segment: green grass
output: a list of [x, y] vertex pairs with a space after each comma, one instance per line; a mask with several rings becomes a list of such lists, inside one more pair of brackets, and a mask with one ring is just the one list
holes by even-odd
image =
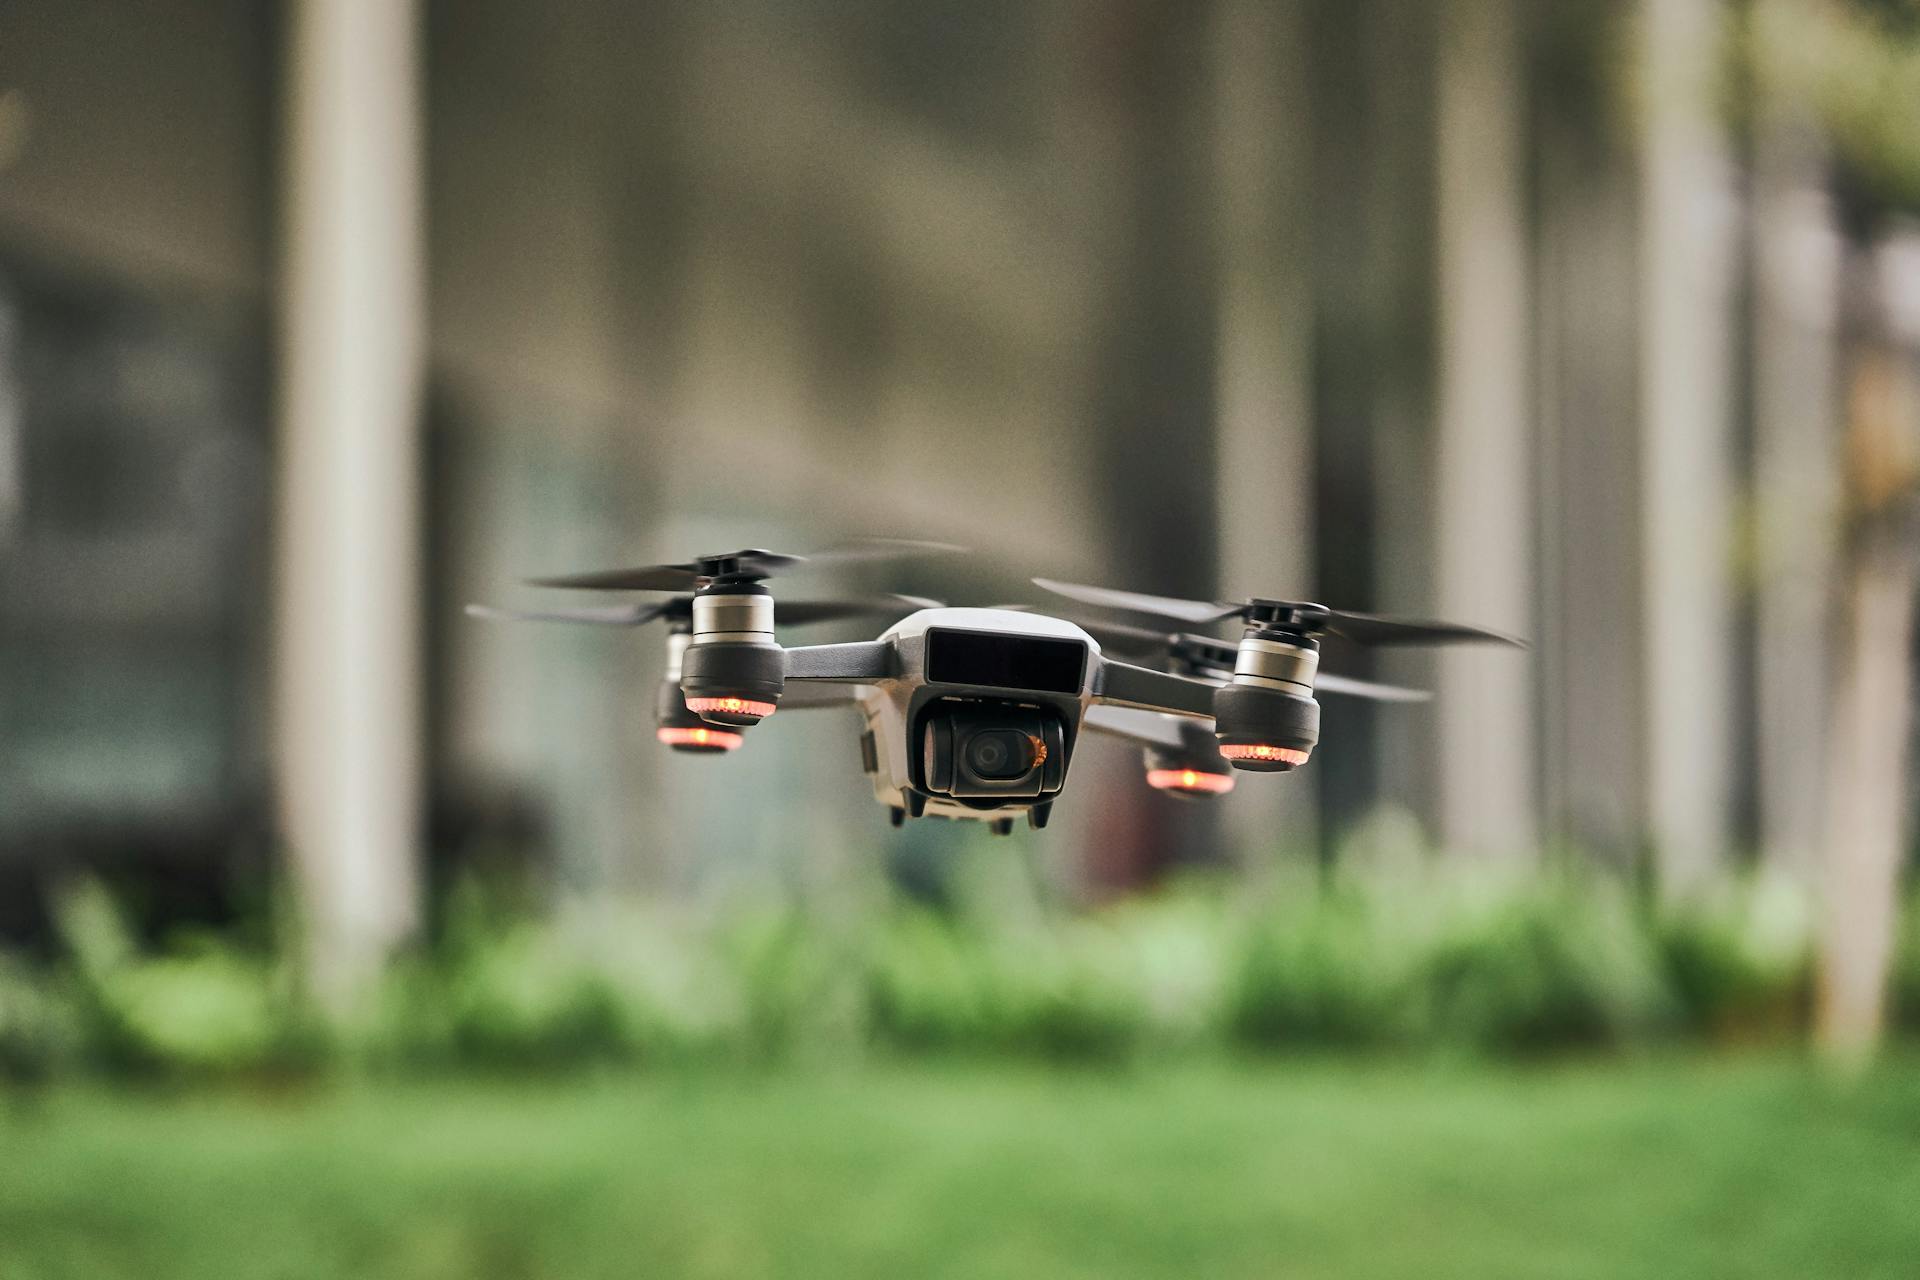
[[1154, 1067], [1111, 1072], [941, 1066], [612, 1078], [561, 1083], [361, 1083], [287, 1094], [104, 1092], [66, 1087], [0, 1117], [0, 1277], [40, 1278], [780, 1276], [908, 1277], [1625, 1276], [1911, 1276], [1920, 1254], [1920, 1070], [1894, 1068], [1845, 1093], [1786, 1061], [1693, 1060], [1513, 1070], [1312, 1063]]

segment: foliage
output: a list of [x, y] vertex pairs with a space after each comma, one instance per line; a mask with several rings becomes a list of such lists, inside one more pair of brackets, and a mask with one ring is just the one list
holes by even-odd
[[1603, 881], [1554, 879], [1510, 892], [1443, 932], [1423, 970], [1432, 1034], [1484, 1052], [1530, 1054], [1547, 1051], [1615, 1046], [1653, 1034], [1668, 1020], [1668, 996], [1659, 979], [1652, 946], [1619, 892]]
[[1144, 1039], [1148, 1026], [1147, 1001], [1123, 935], [1094, 922], [1079, 922], [1023, 943], [915, 909], [888, 921], [876, 935], [869, 968], [869, 1005], [875, 1039], [905, 1051], [949, 1050], [1026, 1053], [1055, 1058], [1094, 1060], [1122, 1057]]
[[1844, 0], [1840, 3], [1808, 4], [1786, 0], [1753, 5], [1735, 50], [1758, 97], [1781, 100], [1810, 112], [1832, 144], [1844, 188], [1865, 214], [1920, 213], [1920, 119], [1920, 28], [1906, 0]]
[[609, 977], [585, 962], [559, 933], [517, 921], [481, 943], [441, 957], [409, 956], [402, 960], [376, 994], [374, 1022], [364, 1047], [375, 1060], [394, 1065], [435, 1066], [462, 1064], [484, 1069], [567, 1068], [627, 1060], [634, 1049], [622, 1003]]
[[51, 1077], [69, 1058], [77, 1033], [72, 1025], [70, 1001], [62, 1000], [56, 987], [21, 961], [0, 955], [0, 1084], [35, 1085]]
[[1335, 888], [1320, 896], [1285, 905], [1249, 927], [1239, 949], [1226, 1000], [1226, 1026], [1236, 1041], [1259, 1049], [1374, 1048], [1413, 1035], [1420, 942], [1403, 928], [1409, 922], [1392, 920], [1381, 897]]
[[[688, 1062], [849, 1061], [865, 1052], [1121, 1063], [1145, 1053], [1459, 1052], [1514, 1058], [1683, 1040], [1787, 1042], [1804, 1029], [1810, 984], [1806, 918], [1798, 895], [1760, 882], [1730, 885], [1680, 906], [1657, 909], [1599, 872], [1494, 873], [1416, 853], [1391, 866], [1275, 887], [1256, 905], [1199, 882], [1095, 911], [1048, 910], [1016, 877], [960, 894], [941, 911], [897, 899], [835, 910], [735, 905], [707, 913], [603, 905], [588, 913], [548, 913], [468, 887], [452, 896], [438, 938], [397, 959], [352, 1017], [322, 1018], [294, 980], [290, 949], [197, 935], [151, 950], [134, 944], [108, 897], [94, 889], [71, 896], [62, 914], [65, 956], [54, 966], [0, 961], [0, 1078], [31, 1079], [71, 1070], [167, 1077], [251, 1077], [358, 1064], [387, 1071], [547, 1072]], [[1920, 947], [1908, 929], [1900, 1001], [1909, 1024], [1920, 1023]]]
[[1256, 1048], [1374, 1048], [1419, 1045], [1509, 1056], [1614, 1046], [1672, 1031], [1674, 1002], [1662, 979], [1647, 922], [1619, 887], [1600, 877], [1441, 874], [1410, 867], [1391, 888], [1342, 885], [1276, 913], [1253, 929], [1229, 1003], [1229, 1029], [1240, 1042]]
[[1741, 886], [1731, 886], [1664, 913], [1655, 921], [1653, 935], [1669, 985], [1690, 1024], [1709, 1036], [1723, 1040], [1784, 1039], [1805, 1022], [1813, 980], [1809, 925], [1801, 896], [1784, 885], [1760, 881]]
[[88, 1059], [105, 1068], [148, 1074], [230, 1075], [296, 1069], [308, 1065], [321, 1049], [318, 1019], [301, 995], [290, 956], [259, 956], [229, 941], [211, 936], [187, 937], [163, 955], [139, 953], [112, 901], [95, 885], [72, 893], [63, 904], [60, 923], [72, 962], [69, 971], [72, 1007]]
[[1909, 1032], [1920, 1032], [1920, 886], [1916, 886], [1907, 896], [1894, 971], [1893, 1010], [1897, 1024]]

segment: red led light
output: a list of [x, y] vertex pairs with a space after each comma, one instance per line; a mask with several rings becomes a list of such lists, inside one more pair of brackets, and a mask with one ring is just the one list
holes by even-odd
[[1229, 775], [1187, 768], [1156, 768], [1147, 770], [1146, 778], [1149, 786], [1164, 791], [1202, 792], [1215, 795], [1227, 793], [1234, 789], [1235, 779]]
[[742, 745], [744, 739], [742, 734], [716, 728], [696, 727], [662, 726], [657, 729], [656, 736], [659, 741], [669, 746], [688, 746], [714, 748], [730, 751]]
[[1222, 744], [1219, 749], [1222, 756], [1229, 760], [1275, 761], [1297, 766], [1305, 764], [1311, 753], [1307, 750], [1267, 744]]
[[764, 719], [774, 714], [777, 705], [772, 702], [751, 700], [733, 696], [718, 697], [687, 697], [684, 702], [688, 709], [696, 714], [720, 713]]

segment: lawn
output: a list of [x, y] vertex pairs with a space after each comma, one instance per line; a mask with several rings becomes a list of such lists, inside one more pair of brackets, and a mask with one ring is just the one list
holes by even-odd
[[1112, 1073], [927, 1066], [531, 1083], [353, 1084], [301, 1092], [152, 1094], [66, 1090], [0, 1116], [0, 1278], [870, 1276], [874, 1277], [1633, 1276], [1912, 1276], [1920, 1265], [1920, 1071], [1908, 1065], [1841, 1094], [1790, 1062], [1697, 1061], [1516, 1070], [1313, 1065], [1147, 1067]]

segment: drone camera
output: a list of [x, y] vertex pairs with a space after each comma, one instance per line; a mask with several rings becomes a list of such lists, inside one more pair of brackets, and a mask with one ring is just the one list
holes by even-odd
[[1049, 708], [985, 703], [956, 705], [934, 711], [924, 722], [922, 762], [927, 790], [958, 799], [1036, 798], [1059, 791], [1064, 784], [1066, 764], [1065, 734], [1059, 713]]

